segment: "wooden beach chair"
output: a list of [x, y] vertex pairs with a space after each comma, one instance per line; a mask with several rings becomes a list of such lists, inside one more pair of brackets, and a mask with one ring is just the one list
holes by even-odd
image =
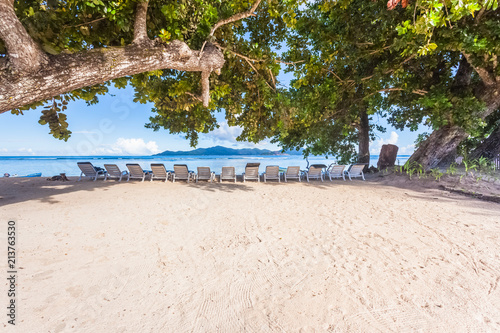
[[107, 172], [104, 178], [104, 182], [105, 181], [109, 178], [117, 178], [120, 183], [123, 177], [128, 175], [128, 172], [126, 171], [121, 171], [117, 165], [115, 164], [104, 164], [104, 166]]
[[141, 166], [138, 164], [126, 164], [126, 165], [129, 170], [129, 172], [127, 180], [128, 181], [131, 179], [141, 179], [142, 183], [144, 181], [145, 177], [149, 175], [150, 177], [151, 172], [149, 171], [143, 170]]
[[222, 180], [234, 180], [235, 184], [236, 182], [236, 177], [235, 168], [233, 167], [222, 167], [222, 171], [220, 175], [220, 182], [222, 182]]
[[298, 166], [289, 166], [284, 174], [284, 180], [286, 183], [288, 179], [298, 179], [300, 183], [301, 179], [300, 170], [300, 167]]
[[352, 181], [351, 177], [352, 178], [361, 177], [364, 181], [365, 179], [363, 171], [363, 170], [365, 166], [364, 164], [359, 164], [355, 165], [352, 165], [350, 169], [347, 173], [350, 180]]
[[83, 176], [84, 177], [88, 177], [91, 181], [93, 179], [95, 182], [100, 176], [105, 177], [106, 171], [99, 168], [94, 167], [91, 162], [77, 162], [77, 164], [81, 171], [80, 177], [77, 181], [81, 181]]
[[322, 169], [323, 171], [323, 167], [316, 165], [311, 165], [307, 171], [305, 173], [306, 179], [308, 183], [310, 179], [319, 179], [323, 182], [324, 181], [323, 174]]
[[175, 164], [174, 167], [174, 172], [172, 175], [172, 181], [175, 182], [175, 180], [185, 180], [189, 183], [190, 180], [194, 180], [194, 173], [188, 170], [188, 168], [186, 164]]
[[327, 173], [329, 177], [330, 181], [332, 181], [332, 178], [343, 178], [344, 182], [345, 180], [345, 172], [346, 165], [332, 165], [327, 172]]
[[263, 174], [263, 179], [265, 183], [268, 180], [278, 180], [279, 183], [280, 181], [280, 173], [279, 166], [266, 166], [266, 170]]
[[245, 168], [245, 172], [242, 174], [244, 183], [247, 180], [257, 180], [259, 183], [260, 181], [259, 169], [260, 163], [247, 163], [246, 167]]
[[206, 180], [210, 182], [213, 182], [215, 179], [215, 173], [213, 172], [211, 172], [210, 167], [197, 167], [196, 182], [198, 182], [198, 180]]
[[156, 163], [152, 163], [151, 166], [151, 174], [150, 181], [153, 181], [154, 179], [165, 180], [166, 183], [170, 176], [170, 172], [166, 170], [164, 164]]

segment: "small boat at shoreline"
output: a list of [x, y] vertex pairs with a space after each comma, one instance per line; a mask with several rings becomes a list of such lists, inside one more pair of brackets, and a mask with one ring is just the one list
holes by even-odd
[[41, 177], [42, 175], [42, 173], [31, 173], [33, 174], [29, 174], [24, 176], [18, 176], [21, 177]]

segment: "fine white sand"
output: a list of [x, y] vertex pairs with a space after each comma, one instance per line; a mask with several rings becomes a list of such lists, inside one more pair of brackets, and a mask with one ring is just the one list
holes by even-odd
[[[151, 182], [118, 183], [114, 181], [50, 182], [43, 179], [19, 179], [0, 179], [0, 248], [4, 249], [0, 257], [2, 275], [6, 274], [6, 222], [10, 219], [17, 221], [19, 270], [16, 327], [7, 324], [6, 314], [0, 323], [1, 332], [319, 332], [500, 332], [500, 204], [480, 201], [433, 189], [401, 188], [370, 181], [346, 181], [277, 184], [251, 183], [198, 184]], [[1, 290], [0, 305], [4, 310], [7, 305], [6, 287]]]

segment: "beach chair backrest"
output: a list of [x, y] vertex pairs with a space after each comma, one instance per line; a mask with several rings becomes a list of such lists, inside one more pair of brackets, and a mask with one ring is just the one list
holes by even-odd
[[198, 178], [201, 179], [210, 179], [211, 177], [211, 172], [210, 167], [197, 167]]
[[267, 178], [278, 178], [279, 176], [279, 166], [266, 166], [266, 174]]
[[174, 169], [175, 177], [178, 179], [188, 179], [189, 175], [188, 169], [187, 165], [183, 164], [176, 164], [174, 165]]
[[351, 175], [360, 175], [363, 170], [365, 166], [364, 164], [357, 164], [352, 166], [350, 171], [349, 171]]
[[344, 165], [336, 165], [331, 168], [330, 174], [334, 175], [338, 175], [342, 176], [343, 173], [346, 166]]
[[126, 165], [129, 170], [130, 176], [133, 177], [143, 177], [144, 173], [144, 172], [142, 168], [139, 164], [126, 164]]
[[104, 166], [109, 176], [110, 175], [115, 177], [119, 177], [121, 176], [121, 172], [119, 168], [116, 164], [104, 164]]
[[97, 174], [97, 170], [94, 167], [90, 162], [77, 162], [77, 164], [82, 172], [84, 174], [87, 176], [94, 176]]
[[321, 175], [322, 171], [322, 169], [321, 167], [311, 166], [310, 167], [308, 171], [309, 176], [317, 176]]
[[224, 178], [234, 178], [235, 176], [235, 168], [233, 167], [222, 167], [221, 177]]
[[300, 172], [300, 167], [298, 166], [289, 166], [288, 168], [287, 166], [286, 175], [289, 177], [298, 177]]
[[155, 178], [164, 178], [166, 179], [168, 175], [165, 167], [164, 164], [152, 163], [151, 166], [151, 170]]
[[260, 163], [247, 163], [245, 170], [245, 176], [248, 178], [258, 178], [259, 176], [259, 169]]

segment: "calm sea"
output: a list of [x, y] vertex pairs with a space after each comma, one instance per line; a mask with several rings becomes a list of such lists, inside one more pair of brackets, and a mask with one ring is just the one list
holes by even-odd
[[[95, 166], [103, 167], [104, 164], [117, 164], [121, 170], [127, 170], [126, 163], [138, 163], [146, 170], [150, 169], [150, 163], [163, 163], [168, 170], [172, 170], [174, 164], [187, 164], [190, 170], [196, 171], [197, 166], [208, 166], [214, 171], [219, 174], [223, 166], [234, 166], [238, 174], [241, 174], [247, 162], [260, 162], [262, 173], [267, 165], [279, 165], [280, 167], [295, 166], [299, 166], [304, 170], [307, 165], [307, 161], [301, 156], [274, 156], [262, 155], [244, 156], [236, 155], [234, 156], [171, 156], [167, 157], [157, 156], [17, 156], [13, 157], [5, 156], [0, 156], [0, 178], [6, 173], [13, 175], [16, 174], [20, 176], [41, 172], [43, 177], [47, 177], [63, 173], [69, 176], [77, 176], [81, 173], [76, 163], [86, 161], [90, 162]], [[323, 157], [311, 157], [308, 159], [310, 164], [322, 164], [329, 165], [335, 162], [335, 159], [326, 159]], [[396, 164], [404, 164], [411, 155], [399, 155]], [[370, 165], [376, 165], [378, 160], [378, 155], [371, 156]]]

